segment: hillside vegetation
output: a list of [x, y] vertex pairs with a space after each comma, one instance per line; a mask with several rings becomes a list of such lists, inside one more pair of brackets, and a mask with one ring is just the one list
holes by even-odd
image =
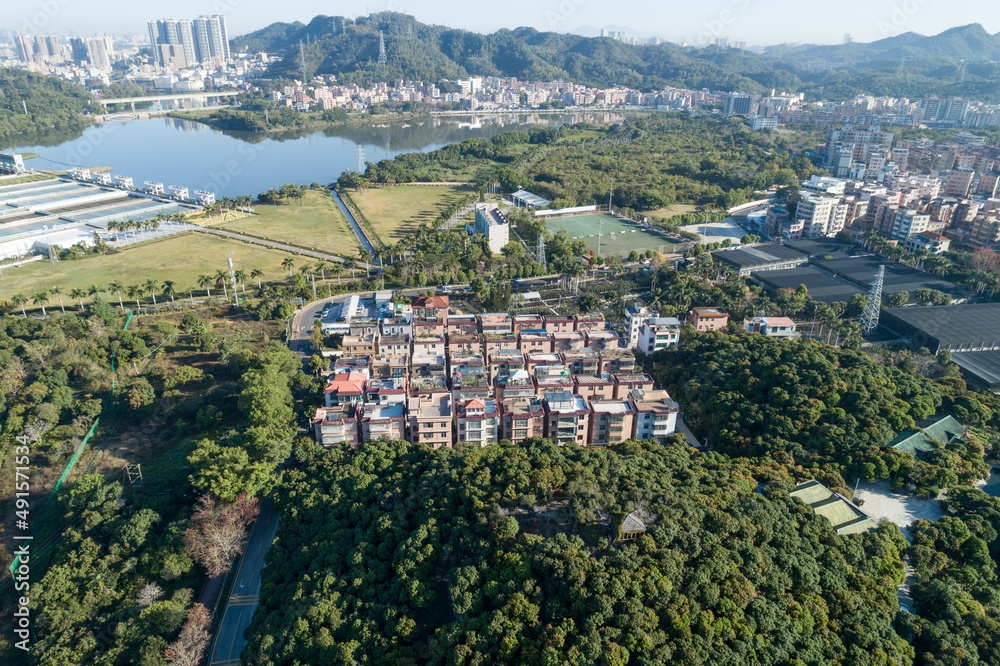
[[98, 109], [99, 105], [94, 102], [91, 94], [81, 87], [59, 78], [41, 75], [17, 68], [0, 68], [0, 129], [0, 149], [44, 141], [44, 134], [82, 130], [91, 121], [83, 115], [84, 111]]
[[[696, 455], [679, 440], [665, 444], [628, 442], [613, 449], [559, 448], [545, 440], [529, 439], [517, 446], [433, 450], [399, 441], [367, 443], [356, 455], [304, 443], [296, 452], [302, 468], [289, 472], [274, 495], [282, 514], [278, 538], [269, 553], [260, 605], [252, 622], [244, 658], [259, 664], [742, 664], [911, 664], [913, 651], [891, 626], [898, 607], [894, 585], [902, 580], [901, 550], [907, 545], [895, 526], [849, 538], [838, 538], [827, 522], [777, 486], [761, 495], [750, 470], [718, 455]], [[649, 532], [630, 544], [613, 545], [616, 521], [633, 509], [645, 517]]]
[[[559, 79], [600, 87], [621, 85], [644, 90], [661, 89], [668, 85], [699, 89], [705, 87], [717, 90], [765, 92], [771, 89], [806, 92], [811, 98], [837, 100], [861, 94], [915, 97], [938, 95], [994, 100], [1000, 98], [995, 82], [999, 72], [1000, 40], [977, 24], [952, 29], [931, 38], [910, 33], [866, 44], [851, 44], [836, 46], [772, 47], [762, 54], [716, 47], [688, 48], [669, 43], [637, 46], [611, 39], [538, 31], [531, 28], [505, 29], [486, 35], [447, 27], [427, 25], [401, 13], [381, 12], [353, 20], [342, 17], [316, 16], [309, 24], [277, 23], [231, 41], [235, 50], [262, 50], [282, 53], [285, 58], [271, 69], [274, 76], [301, 77], [302, 66], [298, 44], [304, 44], [307, 74], [335, 74], [342, 83], [366, 83], [401, 79], [434, 82], [474, 75], [516, 77], [523, 80], [543, 81]], [[379, 31], [384, 37], [388, 59], [385, 71], [378, 69]]]

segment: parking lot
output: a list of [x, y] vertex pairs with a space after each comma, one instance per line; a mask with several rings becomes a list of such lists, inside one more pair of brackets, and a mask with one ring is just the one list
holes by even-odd
[[[909, 495], [893, 492], [887, 480], [872, 483], [860, 483], [854, 495], [855, 502], [861, 501], [860, 508], [873, 519], [877, 521], [884, 518], [896, 524], [901, 528], [905, 528], [919, 519], [937, 520], [943, 514], [937, 499], [922, 499]], [[903, 529], [904, 535], [908, 532]]]

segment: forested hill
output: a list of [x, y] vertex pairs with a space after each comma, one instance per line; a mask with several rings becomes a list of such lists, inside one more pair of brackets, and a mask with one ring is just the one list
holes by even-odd
[[[806, 92], [811, 98], [836, 100], [864, 94], [918, 97], [931, 95], [954, 96], [966, 95], [979, 99], [1000, 99], [996, 84], [1000, 68], [993, 59], [1000, 50], [1000, 40], [977, 25], [953, 29], [929, 38], [911, 33], [866, 44], [851, 44], [834, 47], [774, 47], [761, 54], [715, 47], [685, 48], [669, 43], [639, 47], [611, 39], [538, 31], [530, 28], [504, 29], [487, 35], [423, 23], [400, 13], [382, 12], [354, 20], [341, 17], [316, 16], [310, 23], [277, 23], [232, 40], [233, 50], [262, 50], [281, 53], [285, 58], [272, 68], [275, 76], [301, 77], [300, 43], [304, 46], [307, 74], [336, 74], [341, 82], [369, 83], [375, 81], [412, 80], [437, 81], [474, 75], [515, 77], [525, 80], [564, 80], [601, 87], [620, 85], [646, 90], [673, 86], [764, 92], [773, 89]], [[377, 68], [380, 30], [384, 36], [388, 65], [384, 73]]]
[[90, 122], [82, 114], [94, 104], [92, 95], [83, 88], [59, 78], [32, 73], [18, 68], [0, 68], [0, 149], [12, 146], [44, 142], [44, 135], [49, 132], [62, 132], [82, 129]]
[[[912, 664], [913, 649], [891, 626], [898, 609], [896, 586], [903, 578], [901, 554], [907, 543], [892, 524], [863, 535], [839, 538], [826, 520], [786, 494], [792, 482], [784, 471], [771, 467], [774, 482], [761, 494], [751, 470], [718, 454], [698, 455], [677, 438], [666, 444], [629, 442], [612, 448], [557, 447], [546, 440], [528, 439], [518, 445], [433, 450], [399, 441], [366, 443], [356, 454], [305, 442], [296, 447], [300, 468], [289, 471], [273, 495], [281, 513], [279, 536], [268, 554], [259, 608], [254, 616], [244, 654], [257, 664], [799, 664]], [[612, 545], [615, 526], [626, 511], [643, 515], [649, 532], [631, 544]]]

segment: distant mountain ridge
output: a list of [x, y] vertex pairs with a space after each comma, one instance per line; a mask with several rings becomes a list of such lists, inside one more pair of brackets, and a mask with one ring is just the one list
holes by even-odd
[[[532, 28], [503, 29], [487, 35], [443, 26], [424, 24], [405, 14], [383, 12], [353, 19], [318, 15], [308, 23], [277, 23], [232, 40], [233, 50], [279, 52], [284, 58], [270, 70], [275, 77], [301, 78], [300, 42], [305, 53], [306, 75], [335, 74], [341, 82], [362, 84], [399, 79], [433, 81], [478, 75], [516, 77], [525, 80], [564, 80], [600, 87], [622, 85], [647, 91], [669, 86], [764, 93], [772, 89], [806, 92], [810, 98], [836, 100], [864, 94], [904, 97], [965, 96], [988, 101], [1000, 100], [1000, 35], [991, 35], [978, 24], [952, 28], [931, 37], [909, 32], [872, 42], [835, 45], [781, 45], [767, 48], [760, 54], [717, 47], [691, 48], [669, 43], [637, 46], [606, 38], [538, 31]], [[378, 67], [380, 32], [386, 48], [387, 67]]]

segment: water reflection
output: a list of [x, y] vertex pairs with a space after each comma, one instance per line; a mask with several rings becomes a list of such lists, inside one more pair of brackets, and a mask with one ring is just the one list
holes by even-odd
[[138, 184], [149, 181], [215, 192], [218, 197], [257, 193], [285, 183], [333, 183], [345, 170], [358, 168], [358, 146], [369, 163], [408, 152], [423, 152], [472, 138], [490, 138], [502, 132], [580, 123], [599, 124], [619, 122], [627, 116], [612, 112], [547, 113], [523, 112], [519, 113], [429, 116], [405, 122], [374, 125], [342, 125], [318, 131], [293, 130], [263, 133], [223, 131], [201, 123], [166, 117], [91, 126], [82, 132], [52, 133], [37, 137], [29, 137], [16, 149], [41, 155], [29, 165], [40, 169], [63, 169], [68, 166], [111, 167], [116, 175], [130, 176]]

